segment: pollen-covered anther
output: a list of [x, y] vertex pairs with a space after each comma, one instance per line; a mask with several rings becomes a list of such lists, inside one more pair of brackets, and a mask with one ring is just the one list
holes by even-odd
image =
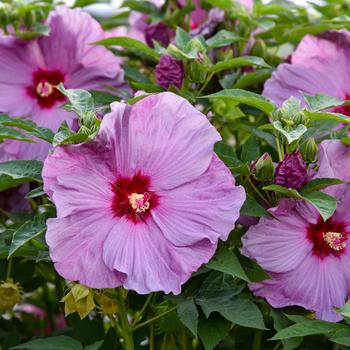
[[148, 196], [144, 194], [132, 193], [132, 194], [128, 196], [129, 202], [129, 203], [134, 210], [138, 213], [142, 213], [146, 211], [150, 208], [149, 196]]
[[47, 97], [51, 95], [53, 91], [53, 85], [46, 81], [41, 81], [37, 84], [36, 91], [40, 97]]
[[346, 246], [346, 236], [339, 232], [335, 232], [330, 231], [323, 233], [323, 238], [330, 248], [336, 251], [340, 251], [344, 249]]

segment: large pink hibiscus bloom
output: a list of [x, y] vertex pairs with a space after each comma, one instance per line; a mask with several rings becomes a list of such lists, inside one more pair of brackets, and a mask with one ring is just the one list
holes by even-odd
[[180, 293], [182, 284], [204, 263], [208, 262], [214, 253], [219, 239], [226, 240], [238, 217], [240, 209], [245, 199], [245, 192], [241, 186], [236, 187], [234, 179], [229, 171], [213, 152], [213, 146], [220, 136], [204, 115], [183, 98], [167, 92], [145, 98], [132, 106], [120, 103], [112, 103], [112, 112], [104, 117], [99, 134], [95, 140], [87, 144], [60, 146], [45, 161], [43, 173], [44, 188], [57, 206], [57, 218], [48, 220], [47, 241], [52, 259], [59, 274], [69, 280], [76, 281], [95, 288], [107, 288], [122, 285], [141, 294], [157, 291]]
[[[71, 124], [75, 115], [60, 108], [66, 101], [65, 97], [53, 87], [62, 82], [66, 88], [77, 88], [103, 90], [108, 84], [117, 87], [123, 84], [123, 73], [115, 56], [105, 48], [91, 44], [106, 37], [104, 32], [97, 21], [79, 9], [71, 10], [66, 7], [61, 6], [51, 13], [47, 22], [50, 28], [50, 34], [28, 42], [20, 41], [15, 41], [8, 45], [0, 42], [0, 111], [8, 113], [12, 116], [29, 118], [38, 124], [56, 131], [64, 119]], [[42, 142], [32, 144], [16, 141], [7, 141], [1, 145], [1, 159], [44, 159], [48, 153], [49, 144]]]

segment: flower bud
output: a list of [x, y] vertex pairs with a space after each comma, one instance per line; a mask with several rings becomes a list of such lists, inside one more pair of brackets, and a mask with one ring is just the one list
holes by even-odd
[[268, 181], [272, 180], [274, 172], [274, 165], [272, 161], [271, 156], [267, 153], [265, 152], [257, 161], [255, 164], [255, 174], [257, 179], [261, 181]]
[[81, 319], [85, 318], [96, 306], [94, 301], [93, 294], [92, 290], [80, 284], [75, 284], [72, 288], [60, 301], [65, 303], [65, 317], [72, 313], [77, 312]]
[[189, 65], [189, 69], [188, 74], [189, 72], [189, 78], [192, 82], [203, 83], [205, 80], [207, 73], [206, 69], [205, 68], [202, 63], [198, 60], [192, 60]]
[[97, 293], [96, 298], [98, 304], [98, 308], [102, 314], [108, 315], [115, 314], [117, 313], [118, 309], [116, 300], [104, 294], [98, 294]]
[[274, 179], [274, 184], [282, 186], [288, 188], [292, 188], [298, 190], [307, 182], [307, 167], [305, 162], [302, 157], [300, 151], [295, 152], [290, 154], [286, 154], [281, 162], [279, 162], [275, 170]]
[[315, 160], [316, 157], [318, 152], [318, 148], [314, 138], [308, 138], [300, 147], [300, 151], [305, 161], [311, 163]]
[[161, 44], [166, 48], [169, 44], [171, 40], [172, 33], [171, 29], [161, 22], [157, 23], [148, 25], [145, 30], [145, 38], [147, 45], [151, 47], [152, 48], [154, 48], [154, 44], [153, 40], [160, 43]]
[[18, 283], [14, 283], [12, 279], [6, 279], [8, 280], [4, 281], [0, 284], [0, 311], [4, 312], [9, 311], [11, 311], [15, 305], [16, 304], [21, 301], [22, 297], [22, 288]]
[[177, 60], [169, 55], [162, 55], [159, 62], [156, 67], [156, 75], [157, 83], [165, 89], [168, 89], [171, 84], [177, 87], [177, 88], [181, 88], [184, 74], [184, 71], [182, 61]]

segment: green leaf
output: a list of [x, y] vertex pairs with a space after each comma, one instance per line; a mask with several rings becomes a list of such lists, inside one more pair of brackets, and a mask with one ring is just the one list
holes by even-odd
[[311, 120], [321, 120], [336, 121], [341, 123], [350, 124], [350, 118], [347, 116], [339, 113], [321, 112], [312, 112], [305, 110], [304, 109], [304, 114]]
[[302, 136], [307, 130], [306, 126], [302, 125], [304, 124], [299, 124], [296, 128], [290, 131], [285, 130], [282, 125], [280, 121], [274, 121], [273, 124], [274, 128], [280, 132], [281, 134], [285, 136], [288, 142], [288, 144], [290, 144], [295, 141], [300, 139]]
[[95, 105], [94, 107], [94, 102], [92, 96], [88, 91], [80, 89], [66, 89], [61, 82], [57, 87], [57, 89], [69, 99], [70, 105], [69, 104], [67, 110], [75, 112], [79, 117], [83, 118], [87, 114], [92, 111], [94, 111]]
[[215, 64], [210, 70], [211, 72], [216, 73], [217, 73], [221, 71], [239, 67], [249, 66], [253, 66], [265, 68], [270, 68], [270, 66], [265, 62], [263, 58], [254, 56], [241, 56], [243, 57], [233, 58], [225, 61], [221, 61]]
[[34, 198], [44, 195], [45, 193], [43, 189], [43, 186], [40, 186], [32, 190], [28, 193], [26, 194], [25, 198], [29, 199], [30, 198]]
[[241, 157], [242, 161], [246, 162], [250, 162], [255, 160], [259, 157], [260, 153], [260, 147], [258, 142], [255, 136], [253, 135], [243, 144], [242, 148]]
[[323, 110], [336, 107], [344, 104], [344, 100], [331, 96], [321, 93], [317, 93], [314, 95], [309, 95], [305, 93], [302, 93], [303, 97], [309, 108], [308, 109], [313, 112], [317, 112]]
[[167, 49], [167, 52], [173, 57], [180, 60], [190, 60], [197, 59], [198, 57], [198, 50], [197, 48], [193, 48], [193, 49], [188, 51], [184, 51], [172, 44], [170, 44]]
[[89, 135], [85, 133], [76, 133], [70, 130], [62, 130], [55, 134], [54, 138], [52, 143], [54, 147], [64, 144], [76, 144], [84, 142], [88, 137]]
[[16, 161], [11, 161], [0, 163], [0, 191], [2, 191], [9, 188], [18, 186], [20, 184], [29, 182], [34, 181], [41, 183], [42, 181], [41, 175], [43, 163], [41, 161], [33, 160], [14, 160]]
[[350, 328], [343, 328], [345, 329], [341, 329], [335, 332], [330, 338], [331, 341], [344, 346], [350, 347]]
[[[274, 328], [278, 331], [279, 331], [293, 324], [293, 322], [286, 317], [281, 311], [273, 309], [272, 308], [270, 314], [273, 319], [274, 323]], [[301, 337], [294, 337], [296, 338], [291, 338], [283, 340], [282, 341], [285, 350], [291, 350], [295, 349], [299, 347], [303, 340], [303, 338]]]
[[312, 192], [308, 193], [303, 193], [303, 198], [315, 207], [318, 211], [322, 217], [324, 221], [328, 220], [333, 214], [335, 211], [337, 206], [337, 202], [335, 198], [325, 193], [321, 192]]
[[288, 115], [290, 116], [294, 116], [296, 114], [301, 111], [301, 101], [293, 96], [292, 96], [287, 99], [287, 100], [283, 102], [281, 109]]
[[234, 277], [238, 277], [248, 282], [249, 282], [249, 278], [247, 276], [235, 254], [224, 245], [220, 244], [213, 258], [207, 263], [207, 267], [222, 272], [232, 275]]
[[307, 193], [317, 191], [324, 188], [331, 186], [342, 184], [346, 183], [345, 182], [339, 179], [333, 178], [318, 178], [310, 181], [305, 185], [301, 188], [299, 192], [303, 195]]
[[99, 41], [95, 43], [96, 45], [109, 46], [120, 46], [124, 48], [134, 50], [132, 51], [136, 53], [145, 55], [155, 60], [159, 60], [160, 56], [156, 51], [148, 46], [142, 42], [135, 39], [133, 39], [129, 37], [111, 37], [106, 39]]
[[84, 347], [84, 350], [99, 350], [104, 342], [104, 340], [99, 340], [101, 341], [98, 341], [92, 344], [88, 345]]
[[70, 337], [66, 336], [57, 336], [55, 337], [51, 337], [42, 339], [38, 339], [30, 341], [25, 343], [11, 348], [12, 349], [16, 349], [39, 350], [82, 350], [83, 346], [76, 340]]
[[213, 312], [217, 312], [230, 321], [241, 326], [259, 329], [266, 329], [264, 324], [262, 315], [258, 307], [251, 301], [247, 299], [235, 297], [230, 299], [216, 300], [212, 303], [200, 304], [204, 312], [207, 317]]
[[196, 306], [194, 302], [193, 298], [189, 298], [183, 300], [178, 303], [177, 308], [177, 312], [180, 319], [185, 326], [192, 332], [195, 337], [197, 337], [198, 320], [199, 314]]
[[273, 340], [278, 340], [291, 338], [296, 337], [301, 337], [311, 335], [325, 334], [329, 334], [338, 330], [346, 328], [343, 324], [331, 323], [323, 321], [315, 320], [311, 320], [313, 321], [308, 321], [295, 324], [289, 327], [283, 329], [278, 332], [275, 336], [270, 339]]
[[270, 215], [267, 210], [260, 205], [255, 199], [255, 198], [248, 194], [247, 195], [246, 199], [242, 207], [240, 212], [242, 215], [246, 215], [256, 217], [268, 216]]
[[252, 92], [239, 89], [226, 89], [207, 96], [198, 97], [200, 98], [221, 99], [229, 99], [234, 101], [238, 103], [242, 103], [259, 109], [268, 114], [272, 112], [275, 108], [275, 106], [270, 100], [265, 97], [258, 94]]
[[189, 33], [188, 33], [181, 28], [179, 27], [176, 28], [176, 33], [175, 38], [176, 46], [182, 50], [183, 51], [185, 50], [186, 46], [192, 39], [192, 38]]
[[27, 221], [14, 232], [9, 252], [8, 257], [9, 258], [20, 248], [32, 239], [38, 236], [44, 232], [46, 228], [46, 221], [49, 216], [46, 212], [42, 214], [35, 216], [33, 221]]
[[287, 197], [297, 199], [303, 199], [303, 197], [294, 189], [290, 188], [286, 188], [282, 186], [278, 185], [269, 185], [262, 188], [262, 189], [266, 191], [272, 191], [280, 193]]
[[231, 327], [231, 323], [219, 315], [217, 314], [213, 314], [207, 319], [203, 317], [200, 318], [198, 328], [198, 333], [199, 337], [203, 344], [205, 350], [213, 350], [219, 343], [222, 340], [227, 336], [229, 332]]
[[50, 129], [42, 127], [39, 126], [32, 121], [27, 119], [19, 118], [13, 118], [5, 114], [0, 114], [0, 125], [16, 127], [23, 130], [28, 131], [29, 134], [48, 142], [51, 143], [53, 138], [54, 134]]
[[245, 41], [245, 39], [241, 37], [237, 34], [233, 32], [225, 30], [221, 30], [218, 32], [212, 37], [207, 40], [206, 39], [206, 43], [210, 49], [213, 48], [223, 47], [239, 41]]
[[23, 141], [28, 142], [35, 143], [35, 141], [29, 138], [24, 134], [18, 130], [10, 128], [3, 126], [0, 125], [0, 142], [4, 139], [10, 139], [19, 141]]

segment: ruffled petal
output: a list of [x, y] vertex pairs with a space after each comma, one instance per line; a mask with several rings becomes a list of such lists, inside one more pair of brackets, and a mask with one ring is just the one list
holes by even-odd
[[337, 314], [333, 311], [334, 307], [343, 307], [349, 291], [346, 281], [350, 278], [349, 272], [343, 269], [341, 260], [338, 257], [330, 256], [322, 260], [310, 253], [294, 270], [285, 274], [279, 274], [273, 275], [273, 279], [265, 281], [261, 283], [253, 284], [250, 287], [255, 294], [266, 298], [271, 305], [278, 308], [295, 305], [301, 306], [309, 310], [316, 312], [316, 318], [327, 321], [336, 322], [342, 319], [341, 315]]
[[118, 103], [112, 104], [112, 112], [103, 119], [100, 132], [119, 146], [115, 148], [116, 167], [122, 166], [121, 172], [126, 176], [132, 176], [136, 171], [140, 170], [152, 179], [150, 191], [159, 191], [171, 189], [194, 179], [205, 172], [211, 162], [214, 143], [220, 139], [219, 134], [202, 113], [198, 112], [191, 104], [182, 98], [170, 92], [166, 92], [144, 98], [130, 108]]
[[109, 232], [115, 223], [111, 220], [106, 219], [106, 214], [102, 211], [83, 211], [77, 215], [67, 216], [63, 218], [49, 219], [47, 223], [47, 227], [46, 240], [50, 248], [50, 256], [55, 265], [55, 268], [60, 275], [71, 281], [76, 281], [92, 288], [113, 288], [121, 285], [124, 279], [124, 275], [107, 267], [102, 258], [102, 252], [104, 241]]
[[150, 219], [145, 223], [134, 224], [122, 218], [110, 233], [104, 244], [103, 251], [103, 258], [107, 266], [127, 275], [123, 284], [126, 288], [134, 290], [140, 294], [146, 294], [155, 291], [162, 291], [169, 293], [179, 294], [181, 291], [181, 285], [189, 279], [192, 273], [198, 269], [202, 264], [208, 262], [215, 251], [216, 247], [207, 240], [202, 241], [194, 245], [186, 247], [176, 247], [166, 240], [155, 223]]
[[307, 230], [308, 222], [303, 219], [305, 212], [301, 214], [294, 208], [298, 205], [292, 200], [284, 200], [280, 209], [271, 211], [275, 218], [261, 218], [258, 224], [250, 227], [246, 234], [242, 238], [243, 247], [241, 252], [245, 255], [255, 260], [268, 272], [279, 273], [291, 271], [295, 269], [305, 258], [312, 250], [312, 244], [307, 238]]
[[245, 200], [245, 192], [242, 186], [235, 187], [235, 180], [229, 171], [218, 157], [214, 156], [210, 166], [206, 172], [197, 179], [187, 183], [169, 191], [159, 192], [160, 200], [160, 205], [151, 212], [152, 216], [164, 235], [166, 239], [176, 246], [183, 246], [190, 245], [207, 238], [215, 245], [219, 239], [226, 240], [235, 223], [239, 216], [240, 209]]

